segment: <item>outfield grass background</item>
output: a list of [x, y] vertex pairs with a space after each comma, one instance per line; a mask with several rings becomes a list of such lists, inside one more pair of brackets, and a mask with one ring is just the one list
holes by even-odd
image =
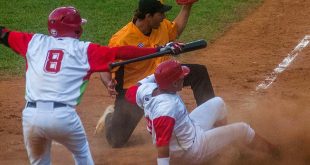
[[[40, 33], [47, 34], [47, 18], [50, 12], [57, 7], [62, 6], [74, 6], [79, 10], [82, 16], [89, 21], [84, 27], [84, 32], [80, 40], [85, 40], [95, 42], [106, 45], [110, 37], [119, 29], [131, 20], [135, 9], [137, 8], [138, 0], [89, 0], [85, 1], [79, 0], [25, 0], [21, 1], [17, 0], [2, 0], [0, 7], [0, 25], [8, 28], [12, 30]], [[259, 5], [264, 0], [199, 0], [199, 2], [193, 6], [190, 18], [186, 28], [179, 40], [186, 42], [198, 39], [205, 39], [212, 42], [219, 36], [234, 22], [239, 20], [252, 9]], [[16, 55], [9, 49], [1, 45], [0, 48], [0, 76], [11, 75], [22, 75], [25, 67], [24, 59]], [[166, 0], [165, 3], [173, 6], [172, 10], [166, 13], [168, 19], [173, 20], [181, 8], [172, 0]]]

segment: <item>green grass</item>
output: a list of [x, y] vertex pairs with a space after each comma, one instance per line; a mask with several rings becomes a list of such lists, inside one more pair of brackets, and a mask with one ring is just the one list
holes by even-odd
[[[133, 1], [125, 0], [89, 0], [85, 1], [77, 0], [24, 0], [22, 1], [14, 0], [2, 1], [0, 7], [0, 24], [10, 29], [14, 30], [47, 34], [47, 18], [50, 12], [55, 8], [61, 6], [73, 6], [80, 10], [81, 16], [89, 20], [85, 26], [83, 35], [81, 39], [103, 44], [107, 44], [110, 36], [132, 19], [133, 12], [137, 7], [137, 0]], [[247, 12], [260, 4], [263, 0], [201, 0], [193, 6], [189, 22], [185, 30], [179, 40], [186, 42], [197, 39], [205, 39], [212, 42], [219, 36], [234, 22], [238, 21], [244, 17]], [[0, 48], [0, 75], [22, 75], [24, 71], [25, 65], [24, 60], [18, 56], [9, 49], [1, 45]], [[166, 0], [165, 2], [173, 6], [172, 10], [166, 13], [168, 19], [173, 20], [181, 8], [176, 5], [175, 0]]]

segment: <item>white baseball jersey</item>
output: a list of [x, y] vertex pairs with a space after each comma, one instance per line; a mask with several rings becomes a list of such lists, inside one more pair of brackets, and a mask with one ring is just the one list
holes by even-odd
[[137, 51], [138, 47], [134, 49], [129, 47], [124, 48], [111, 48], [88, 42], [80, 41], [76, 39], [68, 37], [55, 38], [50, 36], [39, 34], [33, 34], [11, 31], [8, 40], [10, 48], [24, 57], [25, 57], [27, 70], [26, 73], [26, 100], [31, 102], [40, 101], [48, 101], [59, 102], [71, 105], [76, 105], [80, 102], [81, 97], [84, 92], [90, 76], [93, 72], [104, 71], [108, 71], [108, 64], [114, 61], [115, 57], [119, 54], [124, 55], [125, 59], [131, 55], [137, 55], [154, 53], [155, 49], [151, 49], [142, 51]]
[[156, 83], [153, 75], [138, 82], [141, 84], [138, 88], [136, 95], [136, 102], [144, 111], [148, 124], [147, 128], [152, 135], [153, 143], [159, 146], [165, 146], [169, 145], [170, 155], [174, 160], [176, 158], [187, 164], [200, 163], [209, 159], [221, 151], [224, 147], [237, 141], [240, 141], [246, 144], [253, 140], [255, 133], [253, 129], [248, 124], [240, 122], [219, 127], [213, 128], [215, 122], [223, 120], [226, 116], [227, 111], [224, 101], [219, 97], [215, 97], [196, 107], [189, 115], [184, 104], [178, 94], [170, 94], [168, 93], [152, 96], [153, 91], [158, 87]]
[[178, 94], [161, 94], [156, 96], [152, 96], [153, 90], [157, 88], [157, 83], [143, 83], [143, 81], [140, 81], [142, 84], [138, 89], [136, 97], [137, 103], [144, 110], [146, 119], [148, 123], [147, 129], [152, 135], [154, 145], [155, 144], [158, 146], [164, 146], [169, 145], [171, 151], [180, 150], [185, 150], [189, 148], [193, 143], [195, 138], [196, 132], [194, 125], [189, 116], [185, 106], [183, 102]]
[[[28, 102], [23, 111], [22, 120], [23, 118], [23, 130], [24, 140], [28, 155], [31, 164], [50, 164], [50, 154], [52, 139], [62, 144], [71, 151], [74, 156], [75, 164], [86, 164], [90, 165], [94, 164], [90, 151], [84, 128], [74, 106], [78, 104], [85, 89], [91, 74], [100, 71], [108, 71], [108, 64], [114, 61], [115, 58], [128, 59], [156, 52], [156, 48], [140, 48], [129, 46], [111, 48], [88, 42], [84, 42], [77, 39], [67, 37], [55, 38], [50, 36], [39, 34], [34, 34], [12, 31], [8, 35], [7, 42], [9, 47], [26, 59], [26, 95], [25, 97]], [[57, 106], [56, 102], [73, 106]]]

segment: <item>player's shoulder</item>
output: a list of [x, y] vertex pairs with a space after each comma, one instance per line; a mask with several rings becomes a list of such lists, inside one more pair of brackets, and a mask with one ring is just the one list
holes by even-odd
[[[180, 99], [177, 94], [176, 94], [163, 93], [156, 96], [152, 96], [153, 97], [151, 98], [156, 100], [156, 102], [163, 104], [171, 104], [175, 105], [175, 103], [179, 104], [180, 100]], [[149, 83], [144, 83], [140, 85], [137, 91], [137, 95], [138, 97], [142, 97], [147, 96], [145, 95], [151, 96], [153, 92], [154, 90], [154, 89], [158, 88], [158, 85], [154, 82], [147, 82]]]
[[159, 102], [163, 105], [166, 104], [164, 105], [169, 105], [169, 107], [173, 108], [177, 107], [182, 103], [180, 99], [177, 94], [172, 94], [164, 93], [166, 94], [161, 94], [157, 96], [156, 97], [156, 98], [158, 101]]
[[162, 24], [173, 24], [173, 22], [167, 19], [163, 19]]
[[157, 116], [172, 116], [170, 117], [178, 116], [178, 114], [183, 107], [179, 100], [178, 99], [175, 95], [166, 94], [162, 94], [157, 96], [156, 97], [156, 109], [153, 113], [157, 114]]
[[140, 41], [142, 36], [141, 35], [135, 24], [132, 22], [130, 22], [122, 28], [112, 36], [109, 42], [109, 46], [120, 46], [133, 45], [137, 45], [137, 42]]
[[33, 37], [33, 40], [37, 39], [38, 40], [51, 39], [51, 36], [39, 33], [34, 33], [32, 39]]
[[146, 95], [151, 95], [154, 89], [157, 88], [157, 84], [155, 83], [144, 83], [140, 85], [137, 91], [137, 95], [141, 97], [145, 96]]
[[47, 43], [53, 42], [56, 39], [53, 37], [48, 35], [37, 33], [33, 34], [33, 35], [29, 44], [28, 47], [29, 48], [39, 47]]
[[162, 23], [161, 21], [161, 26], [168, 27], [172, 27], [170, 26], [174, 25], [174, 22], [171, 22], [171, 21], [167, 19], [163, 19]]
[[175, 109], [181, 105], [182, 105], [182, 101], [181, 101], [179, 96], [177, 94], [163, 93], [161, 94], [160, 94], [156, 96], [154, 96], [154, 100], [156, 100], [156, 104], [158, 104], [158, 106], [162, 107], [166, 107], [168, 109]]
[[120, 46], [127, 45], [128, 42], [129, 44], [134, 37], [135, 39], [134, 25], [131, 21], [130, 23], [129, 23], [123, 27], [118, 31], [114, 34], [112, 36], [109, 41], [109, 46]]

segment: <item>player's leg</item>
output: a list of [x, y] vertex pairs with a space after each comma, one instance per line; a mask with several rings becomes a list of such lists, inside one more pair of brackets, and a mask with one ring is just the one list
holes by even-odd
[[35, 165], [47, 165], [51, 164], [50, 154], [51, 144], [51, 140], [46, 138], [45, 139], [44, 132], [41, 128], [45, 126], [44, 125], [40, 125], [41, 123], [36, 119], [39, 119], [45, 116], [49, 116], [49, 114], [39, 116], [38, 114], [38, 110], [35, 108], [25, 108], [23, 112], [22, 120], [24, 140], [25, 145], [30, 163], [30, 164]]
[[254, 138], [251, 143], [246, 146], [249, 147], [251, 149], [267, 153], [272, 154], [270, 155], [276, 158], [280, 158], [281, 154], [279, 148], [275, 145], [271, 144], [271, 143], [261, 136], [258, 134], [256, 132]]
[[49, 137], [50, 137], [59, 143], [65, 146], [73, 155], [75, 162], [76, 165], [92, 165], [94, 164], [87, 139], [86, 135], [85, 130], [79, 117], [74, 108], [70, 107], [65, 107], [61, 108], [58, 108], [54, 110], [53, 117], [53, 128], [48, 130], [47, 133]]
[[110, 115], [106, 117], [105, 124], [106, 136], [107, 140], [112, 147], [122, 147], [129, 139], [135, 128], [139, 122], [143, 115], [143, 110], [142, 110], [136, 105], [134, 105], [130, 103], [126, 100], [124, 95], [125, 91], [124, 91], [117, 96], [115, 102], [115, 107], [114, 112]]
[[202, 104], [193, 110], [189, 115], [190, 117], [193, 121], [196, 124], [205, 131], [206, 131], [212, 128], [224, 125], [227, 123], [227, 119], [226, 118], [227, 110], [224, 101], [219, 97], [215, 97], [211, 99]]
[[30, 137], [25, 136], [24, 139], [25, 144], [28, 156], [31, 164], [34, 165], [47, 165], [51, 164], [50, 152], [51, 148], [51, 140], [39, 136], [35, 137], [35, 136]]
[[251, 143], [254, 138], [255, 134], [254, 130], [247, 124], [245, 123], [240, 122], [240, 123], [229, 124], [229, 125], [219, 127], [206, 131], [198, 131], [197, 134], [197, 139], [191, 148], [190, 152], [189, 150], [189, 155], [198, 162], [205, 161], [211, 158], [217, 154], [223, 149], [228, 146], [235, 143], [247, 144]]
[[214, 97], [216, 97], [215, 96], [211, 81], [206, 67], [202, 65], [196, 64], [181, 64], [190, 68], [190, 72], [188, 76], [185, 77], [184, 82], [184, 86], [191, 86], [196, 102], [197, 105], [200, 105], [206, 101]]

